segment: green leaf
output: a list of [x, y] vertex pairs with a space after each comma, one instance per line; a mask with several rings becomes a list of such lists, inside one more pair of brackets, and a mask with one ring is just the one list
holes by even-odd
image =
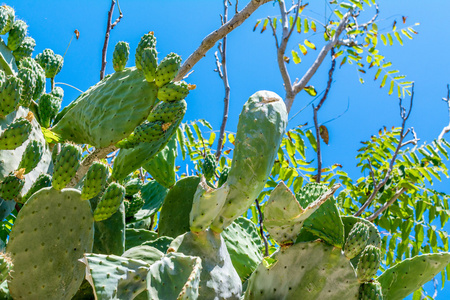
[[306, 55], [307, 53], [307, 49], [304, 45], [300, 44], [299, 43], [299, 48], [303, 55]]
[[309, 26], [308, 21], [305, 17], [304, 22], [304, 33], [308, 33], [309, 31]]
[[310, 96], [314, 96], [313, 97], [317, 95], [317, 91], [315, 90], [314, 86], [310, 85], [311, 86], [307, 86], [304, 88], [305, 92], [307, 92]]
[[394, 34], [401, 45], [403, 46], [403, 41], [399, 33], [400, 32], [395, 31], [397, 32], [394, 32]]
[[295, 64], [301, 63], [301, 59], [296, 51], [292, 50], [291, 51], [293, 58]]
[[337, 10], [334, 10], [334, 12], [339, 18], [340, 19], [344, 18], [343, 17], [343, 15], [339, 10], [335, 9]]
[[395, 81], [391, 80], [390, 86], [388, 94], [391, 95], [393, 92], [394, 86], [394, 82]]
[[389, 42], [389, 45], [392, 46], [393, 44], [393, 39], [391, 34], [389, 33], [387, 33], [388, 38]]
[[301, 33], [301, 19], [302, 18], [298, 17], [296, 22], [297, 32], [300, 33]]
[[310, 48], [316, 50], [316, 46], [311, 42], [309, 40], [305, 39], [304, 42], [305, 45]]
[[311, 130], [307, 130], [309, 131], [306, 131], [306, 135], [309, 141], [315, 152], [317, 152], [317, 143], [316, 139], [313, 134]]
[[386, 46], [387, 44], [386, 36], [384, 34], [380, 34], [380, 37], [384, 45]]
[[380, 88], [384, 87], [385, 84], [388, 77], [387, 73], [386, 76], [385, 74], [381, 83]]
[[265, 19], [263, 25], [263, 26], [260, 33], [262, 33], [266, 30], [269, 20], [267, 19]]

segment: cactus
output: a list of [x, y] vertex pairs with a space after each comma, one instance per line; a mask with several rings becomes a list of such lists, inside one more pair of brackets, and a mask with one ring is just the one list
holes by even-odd
[[19, 103], [21, 106], [25, 107], [29, 107], [31, 102], [37, 85], [36, 78], [34, 73], [31, 69], [27, 68], [23, 68], [19, 69], [18, 77], [22, 80], [22, 88], [21, 99]]
[[357, 274], [359, 282], [366, 282], [371, 280], [376, 274], [380, 266], [382, 257], [381, 256], [381, 250], [376, 247], [372, 245], [366, 246], [362, 253], [357, 266]]
[[56, 116], [61, 106], [61, 101], [62, 99], [55, 96], [51, 94], [43, 94], [40, 99], [39, 102], [38, 108], [41, 126], [45, 128], [49, 128], [50, 127], [53, 120]]
[[181, 57], [174, 53], [169, 53], [159, 64], [156, 70], [155, 78], [155, 82], [158, 87], [161, 87], [168, 83], [173, 79], [174, 79], [180, 67], [181, 63]]
[[191, 89], [191, 86], [186, 83], [187, 82], [181, 81], [179, 82], [171, 82], [167, 83], [160, 88], [159, 87], [157, 97], [159, 100], [166, 101], [177, 101], [183, 99], [189, 94], [189, 90]]
[[53, 88], [50, 94], [62, 100], [64, 96], [64, 91], [61, 87], [57, 86]]
[[45, 89], [45, 85], [46, 79], [44, 70], [37, 61], [29, 57], [27, 57], [20, 60], [19, 65], [19, 69], [23, 68], [27, 68], [33, 71], [34, 73], [33, 77], [35, 78], [36, 82], [36, 86], [34, 90], [33, 97], [34, 101], [40, 98], [43, 93]]
[[84, 253], [92, 251], [94, 229], [92, 212], [89, 202], [81, 200], [79, 191], [74, 189], [66, 189], [59, 191], [49, 188], [43, 188], [32, 196], [20, 210], [11, 233], [7, 249], [14, 263], [12, 270], [14, 275], [8, 284], [13, 299], [70, 299], [77, 291], [83, 279], [85, 268], [78, 261]]
[[8, 36], [8, 41], [7, 45], [10, 50], [13, 51], [19, 48], [26, 37], [28, 25], [23, 21], [21, 20], [15, 20]]
[[236, 143], [231, 167], [227, 182], [230, 188], [226, 201], [220, 213], [211, 226], [214, 231], [221, 232], [227, 226], [233, 222], [236, 218], [244, 213], [257, 197], [263, 188], [274, 163], [275, 157], [287, 124], [287, 113], [284, 103], [280, 97], [274, 93], [266, 91], [262, 91], [256, 93], [251, 96], [245, 105], [240, 115], [236, 137]]
[[1, 6], [0, 7], [0, 35], [4, 35], [10, 31], [12, 29], [15, 17], [15, 13], [13, 9], [9, 6], [5, 5]]
[[218, 183], [218, 187], [220, 187], [227, 181], [230, 168], [228, 167], [224, 167], [219, 177]]
[[126, 42], [121, 41], [116, 44], [113, 54], [113, 67], [116, 72], [119, 72], [125, 69], [126, 64], [128, 60], [129, 54], [129, 44]]
[[33, 194], [42, 189], [51, 186], [51, 176], [47, 174], [41, 174], [36, 180], [28, 191], [22, 198], [20, 201], [21, 203], [25, 203]]
[[94, 162], [90, 167], [86, 175], [81, 193], [81, 198], [87, 200], [96, 197], [101, 191], [105, 184], [108, 177], [108, 167], [104, 164], [100, 162]]
[[131, 199], [126, 199], [124, 200], [125, 204], [125, 207], [126, 217], [132, 217], [142, 208], [144, 204], [144, 200], [142, 198], [139, 194], [136, 194], [132, 196]]
[[13, 150], [22, 145], [28, 138], [31, 132], [32, 128], [31, 121], [33, 117], [32, 113], [25, 118], [19, 118], [13, 121], [0, 136], [0, 150]]
[[5, 177], [1, 183], [0, 186], [0, 197], [4, 199], [5, 200], [14, 200], [17, 198], [25, 183], [23, 175], [24, 175], [25, 169], [21, 169], [16, 172]]
[[140, 65], [146, 80], [149, 82], [153, 82], [155, 81], [157, 66], [157, 53], [155, 48], [145, 48], [142, 52], [140, 59]]
[[76, 173], [80, 164], [81, 156], [82, 152], [80, 147], [67, 143], [61, 146], [61, 151], [58, 155], [54, 164], [55, 172], [54, 170], [52, 181], [52, 185], [56, 190], [60, 190], [64, 188], [68, 184], [72, 178]]
[[17, 62], [18, 61], [19, 61], [26, 57], [31, 57], [33, 52], [36, 45], [36, 44], [35, 40], [31, 37], [25, 37], [20, 46], [15, 50], [12, 53]]
[[[122, 203], [117, 210], [112, 216], [105, 220], [98, 222], [94, 222], [94, 231], [95, 229], [93, 251], [95, 253], [122, 255], [125, 251], [125, 208]], [[99, 199], [93, 199], [90, 201], [93, 208], [94, 208], [93, 202], [97, 202]]]
[[367, 282], [360, 285], [359, 292], [359, 296], [358, 300], [383, 300], [383, 295], [382, 291], [381, 286], [378, 282], [374, 281], [375, 282]]
[[203, 161], [202, 166], [202, 172], [206, 180], [206, 181], [210, 181], [214, 176], [217, 163], [215, 155], [211, 153], [207, 154], [209, 155], [206, 155]]
[[144, 201], [143, 207], [134, 215], [134, 219], [138, 221], [148, 219], [153, 216], [158, 212], [161, 207], [166, 196], [169, 190], [155, 181], [151, 180], [144, 185], [141, 190], [141, 194]]
[[128, 181], [124, 184], [124, 186], [126, 190], [126, 196], [132, 196], [140, 192], [142, 188], [143, 184], [141, 179], [139, 178], [135, 178]]
[[175, 175], [176, 174], [175, 167], [175, 162], [177, 154], [177, 144], [175, 134], [168, 143], [165, 148], [160, 151], [155, 157], [146, 164], [142, 166], [158, 183], [167, 188], [171, 187], [175, 184], [176, 180]]
[[[4, 118], [16, 109], [19, 104], [20, 99], [22, 91], [22, 80], [16, 77], [11, 76], [7, 76], [5, 82], [1, 84], [0, 93], [0, 118]], [[1, 72], [2, 76], [5, 73]]]
[[125, 195], [125, 188], [119, 184], [115, 183], [111, 183], [107, 188], [103, 195], [94, 212], [94, 217], [95, 221], [102, 221], [107, 219], [115, 213], [119, 207], [123, 200]]
[[369, 228], [365, 223], [359, 222], [354, 225], [347, 238], [344, 249], [345, 255], [350, 259], [355, 257], [363, 251], [367, 244], [369, 236]]
[[13, 266], [12, 260], [8, 254], [3, 252], [0, 252], [0, 282], [2, 283], [6, 281], [9, 281], [11, 277], [11, 270]]
[[63, 57], [59, 55], [54, 53], [53, 50], [49, 49], [44, 49], [42, 53], [38, 54], [35, 59], [39, 64], [45, 72], [46, 79], [47, 78], [54, 78], [60, 71], [63, 65]]
[[43, 150], [44, 146], [38, 141], [34, 140], [29, 142], [22, 156], [22, 159], [19, 165], [18, 169], [20, 169], [24, 168], [24, 174], [27, 174], [33, 170], [38, 164], [42, 157], [43, 153]]
[[156, 39], [151, 31], [150, 33], [149, 33], [144, 35], [141, 39], [136, 49], [135, 61], [136, 67], [137, 69], [141, 70], [142, 68], [141, 63], [141, 59], [145, 48], [155, 48], [156, 46]]

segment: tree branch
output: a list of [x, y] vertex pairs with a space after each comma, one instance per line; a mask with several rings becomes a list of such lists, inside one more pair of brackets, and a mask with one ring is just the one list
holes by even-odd
[[[220, 129], [219, 137], [216, 154], [216, 160], [218, 161], [220, 157], [222, 149], [225, 133], [225, 129], [228, 117], [229, 108], [230, 90], [227, 73], [226, 58], [227, 35], [222, 38], [222, 45], [219, 44], [219, 50], [221, 57], [221, 67], [219, 65], [218, 68], [219, 74], [222, 79], [224, 86], [225, 91], [224, 104], [224, 108], [221, 126]], [[228, 0], [224, 0], [224, 10], [223, 21], [225, 24], [228, 20]], [[220, 68], [222, 71], [220, 73]]]
[[259, 203], [258, 199], [255, 200], [257, 211], [258, 209], [259, 216], [260, 234], [265, 246], [265, 257], [269, 256], [269, 252], [268, 245], [267, 237], [264, 235], [263, 224], [263, 217]]
[[107, 23], [105, 37], [104, 43], [102, 51], [102, 63], [100, 73], [100, 81], [104, 78], [107, 61], [106, 60], [106, 56], [108, 44], [109, 42], [110, 32], [117, 24], [122, 19], [123, 15], [118, 4], [120, 16], [119, 14], [119, 16], [113, 24], [111, 24], [112, 20], [112, 16], [116, 0], [112, 0], [110, 9], [108, 13]]
[[395, 202], [399, 197], [400, 195], [406, 191], [408, 189], [403, 187], [395, 193], [393, 197], [380, 208], [370, 216], [366, 218], [366, 220], [371, 221], [372, 221], [377, 218], [378, 214], [379, 215]]
[[[443, 98], [442, 100], [447, 103], [447, 106], [449, 117], [450, 120], [450, 86], [448, 83], [447, 88], [447, 98]], [[442, 140], [444, 135], [449, 132], [450, 132], [450, 121], [448, 125], [442, 129], [441, 133], [439, 135], [438, 140]]]
[[200, 45], [188, 58], [183, 64], [180, 69], [174, 80], [175, 81], [180, 81], [184, 76], [201, 58], [205, 56], [206, 52], [212, 48], [218, 40], [222, 39], [229, 33], [239, 26], [260, 6], [272, 0], [251, 0], [244, 9], [234, 15], [232, 19], [210, 34], [204, 38]]
[[340, 36], [344, 30], [348, 22], [348, 18], [351, 16], [351, 12], [349, 10], [343, 17], [339, 24], [333, 37], [322, 49], [314, 62], [304, 75], [298, 82], [294, 84], [293, 89], [294, 97], [286, 97], [286, 106], [289, 113], [291, 108], [296, 94], [298, 94], [307, 85], [309, 81], [318, 69], [320, 65], [321, 65], [327, 54], [338, 42]]
[[374, 199], [380, 189], [385, 185], [389, 178], [393, 169], [394, 165], [396, 159], [400, 149], [404, 144], [402, 143], [404, 139], [410, 131], [410, 129], [404, 131], [406, 122], [409, 117], [412, 110], [413, 105], [414, 91], [414, 83], [412, 86], [412, 92], [410, 100], [410, 105], [408, 113], [406, 113], [406, 109], [402, 106], [402, 102], [401, 98], [399, 102], [400, 108], [400, 113], [402, 120], [402, 124], [399, 141], [395, 151], [390, 162], [388, 169], [383, 179], [379, 184], [375, 186], [373, 192], [366, 201], [361, 207], [353, 216], [360, 216], [364, 211], [371, 203]]
[[100, 148], [95, 150], [85, 158], [82, 162], [75, 175], [70, 182], [67, 187], [68, 187], [72, 188], [76, 186], [79, 181], [83, 178], [94, 161], [100, 160], [107, 157], [108, 154], [112, 152], [117, 150], [117, 148], [113, 145], [105, 148]]

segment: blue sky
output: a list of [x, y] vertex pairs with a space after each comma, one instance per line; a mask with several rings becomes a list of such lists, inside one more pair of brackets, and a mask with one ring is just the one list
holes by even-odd
[[[447, 30], [450, 26], [448, 15], [450, 2], [442, 0], [435, 0], [431, 5], [423, 1], [409, 0], [385, 1], [380, 1], [380, 31], [388, 31], [394, 21], [401, 27], [401, 16], [407, 16], [407, 26], [419, 22], [414, 40], [404, 39], [404, 46], [396, 45], [392, 47], [380, 46], [380, 50], [406, 78], [415, 82], [415, 101], [411, 117], [406, 126], [413, 126], [422, 142], [431, 142], [449, 122], [447, 108], [441, 98], [446, 96], [450, 65], [450, 38]], [[72, 85], [84, 91], [98, 81], [101, 62], [101, 51], [103, 44], [109, 0], [95, 1], [49, 1], [17, 0], [5, 3], [16, 8], [16, 15], [28, 23], [30, 35], [38, 42], [34, 55], [49, 47], [63, 56], [76, 28], [80, 33], [80, 40], [73, 40], [66, 54], [63, 68], [56, 81]], [[349, 104], [349, 109], [341, 118], [327, 124], [330, 135], [330, 144], [323, 147], [323, 166], [340, 163], [355, 180], [360, 176], [355, 157], [361, 141], [367, 140], [382, 127], [400, 126], [401, 122], [398, 111], [398, 99], [394, 96], [388, 96], [387, 88], [379, 89], [380, 81], [373, 82], [373, 71], [363, 77], [366, 83], [360, 84], [355, 66], [346, 65], [335, 71], [334, 80], [328, 99], [320, 111], [319, 123], [331, 119], [344, 112]], [[119, 2], [125, 17], [112, 31], [107, 59], [107, 73], [112, 73], [112, 53], [115, 43], [123, 40], [130, 43], [131, 53], [128, 66], [134, 65], [134, 51], [142, 35], [150, 31], [154, 31], [158, 41], [157, 47], [160, 58], [171, 52], [177, 52], [184, 60], [197, 48], [203, 38], [220, 25], [219, 15], [222, 11], [222, 1], [203, 0], [181, 1], [131, 0]], [[274, 42], [270, 29], [262, 34], [251, 31], [257, 19], [279, 15], [277, 7], [270, 3], [261, 7], [241, 26], [230, 34], [228, 40], [228, 70], [231, 89], [231, 99], [229, 119], [227, 130], [235, 131], [240, 110], [250, 95], [259, 90], [271, 90], [284, 97], [282, 82], [277, 66]], [[186, 80], [197, 85], [197, 89], [187, 97], [188, 109], [185, 120], [206, 119], [218, 130], [221, 122], [224, 94], [222, 82], [215, 71], [214, 47], [194, 68], [195, 72]], [[325, 87], [330, 61], [328, 57], [310, 83], [320, 92]], [[295, 65], [291, 62], [289, 68], [292, 78], [301, 77], [318, 52], [310, 51], [301, 64]], [[308, 16], [323, 21], [325, 12], [330, 14], [322, 0], [313, 2], [303, 13]], [[290, 121], [289, 128], [307, 122], [312, 125], [312, 109], [309, 107]], [[321, 35], [293, 35], [287, 53], [306, 37], [320, 45]], [[307, 104], [312, 98], [302, 91], [297, 97], [291, 112], [291, 116]], [[77, 90], [63, 86], [65, 93], [63, 107], [80, 95]], [[447, 179], [435, 185], [438, 190], [450, 192]], [[437, 299], [446, 299], [450, 297], [450, 286], [440, 293]], [[240, 0], [239, 7], [243, 7], [247, 1]]]

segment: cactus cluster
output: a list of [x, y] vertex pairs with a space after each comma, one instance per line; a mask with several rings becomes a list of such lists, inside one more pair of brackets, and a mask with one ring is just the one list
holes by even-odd
[[[195, 86], [174, 80], [182, 61], [178, 55], [170, 53], [159, 62], [155, 36], [152, 32], [145, 34], [136, 48], [135, 67], [126, 67], [131, 49], [127, 42], [118, 42], [113, 53], [113, 74], [107, 76], [61, 110], [64, 91], [53, 85], [46, 91], [46, 77], [52, 82], [63, 66], [63, 58], [48, 48], [32, 59], [35, 42], [27, 33], [25, 21], [16, 20], [14, 9], [0, 5], [0, 35], [9, 33], [7, 45], [0, 39], [0, 211], [3, 218], [13, 215], [15, 220], [0, 253], [0, 297], [7, 299], [369, 299], [401, 299], [416, 290], [449, 264], [450, 253], [421, 255], [405, 260], [390, 268], [380, 268], [384, 254], [378, 229], [368, 220], [343, 215], [332, 195], [340, 187], [308, 182], [295, 195], [282, 181], [272, 190], [264, 190], [287, 126], [287, 112], [283, 100], [274, 92], [260, 91], [249, 97], [240, 115], [231, 165], [218, 164], [215, 155], [205, 150], [196, 175], [178, 178], [176, 162], [179, 141], [176, 134], [187, 109], [185, 98]], [[259, 228], [249, 219], [242, 216], [263, 191], [271, 196], [264, 203], [264, 228]], [[265, 229], [274, 242], [272, 254], [267, 253], [260, 233]], [[106, 150], [119, 150], [118, 154], [99, 158], [93, 155]]]

